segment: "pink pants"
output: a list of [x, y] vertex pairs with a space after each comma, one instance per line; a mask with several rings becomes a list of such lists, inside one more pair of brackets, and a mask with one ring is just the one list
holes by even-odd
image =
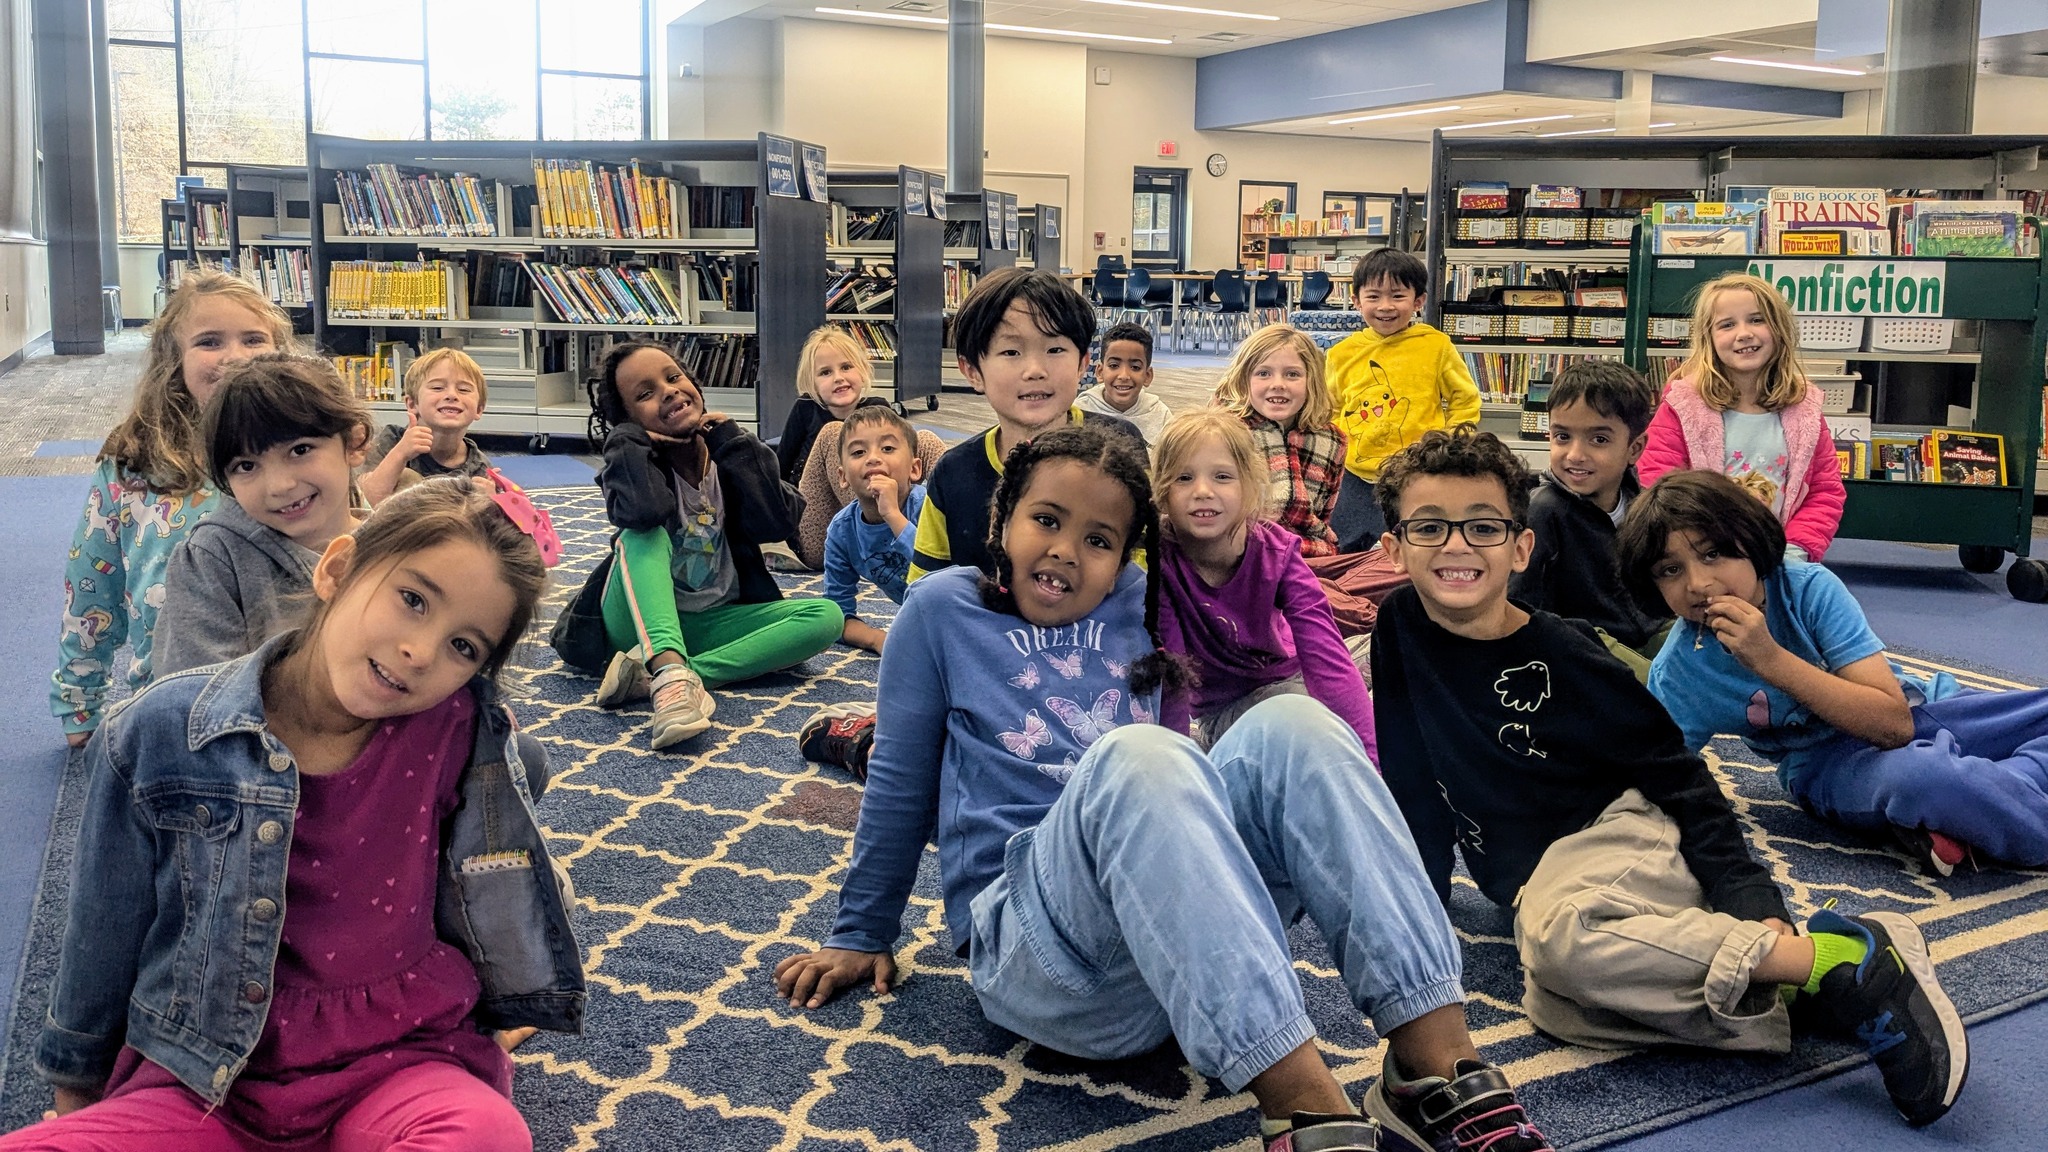
[[[291, 1146], [294, 1152], [532, 1152], [532, 1139], [524, 1120], [509, 1100], [461, 1067], [426, 1062], [391, 1075], [341, 1116], [325, 1139]], [[262, 1152], [281, 1147], [248, 1135], [208, 1110], [201, 1098], [183, 1087], [141, 1089], [0, 1137], [0, 1152], [130, 1152], [141, 1147], [157, 1152]]]

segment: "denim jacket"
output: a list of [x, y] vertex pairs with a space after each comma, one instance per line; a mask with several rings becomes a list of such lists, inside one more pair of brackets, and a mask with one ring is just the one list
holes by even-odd
[[[113, 710], [88, 747], [91, 778], [78, 840], [68, 921], [50, 1005], [34, 1063], [54, 1086], [102, 1088], [124, 1043], [163, 1067], [211, 1104], [221, 1103], [263, 1035], [284, 918], [285, 883], [299, 794], [298, 770], [288, 750], [266, 730], [261, 690], [263, 670], [290, 637], [287, 632], [238, 660], [165, 677]], [[483, 987], [475, 1017], [487, 1029], [525, 1025], [580, 1032], [586, 992], [580, 953], [535, 814], [509, 715], [486, 680], [469, 685], [481, 705], [471, 761], [460, 781], [458, 806], [443, 827], [436, 914], [437, 932], [471, 958]]]

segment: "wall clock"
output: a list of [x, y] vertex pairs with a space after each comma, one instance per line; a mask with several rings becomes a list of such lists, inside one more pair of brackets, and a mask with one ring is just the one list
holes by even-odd
[[1206, 169], [1212, 177], [1222, 177], [1227, 170], [1228, 163], [1226, 157], [1221, 153], [1213, 153], [1208, 156], [1206, 162]]

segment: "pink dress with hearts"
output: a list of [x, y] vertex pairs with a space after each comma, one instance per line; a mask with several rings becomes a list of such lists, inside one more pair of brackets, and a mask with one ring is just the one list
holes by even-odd
[[[432, 710], [384, 722], [355, 761], [338, 775], [300, 775], [300, 799], [286, 879], [286, 909], [264, 1034], [223, 1106], [232, 1121], [263, 1141], [287, 1142], [319, 1135], [368, 1090], [398, 1070], [429, 1062], [455, 1064], [509, 1096], [511, 1061], [470, 1018], [481, 992], [478, 977], [465, 953], [437, 936], [434, 915], [441, 825], [458, 801], [458, 782], [470, 758], [477, 704], [469, 691], [459, 691]], [[111, 1076], [112, 1095], [176, 1085], [174, 1076], [125, 1048]]]

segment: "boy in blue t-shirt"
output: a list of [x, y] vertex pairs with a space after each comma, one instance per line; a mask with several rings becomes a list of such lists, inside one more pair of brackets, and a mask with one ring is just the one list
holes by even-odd
[[859, 618], [855, 610], [858, 581], [865, 577], [893, 602], [900, 603], [905, 593], [918, 521], [925, 499], [915, 431], [905, 418], [884, 404], [856, 408], [843, 422], [839, 450], [839, 482], [856, 496], [831, 519], [826, 532], [823, 568], [826, 597], [838, 604], [846, 618], [842, 636], [844, 644], [881, 654], [887, 633]]

